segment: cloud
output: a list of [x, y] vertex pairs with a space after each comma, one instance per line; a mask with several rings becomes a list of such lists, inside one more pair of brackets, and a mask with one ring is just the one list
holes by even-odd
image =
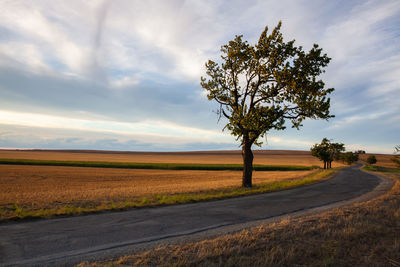
[[332, 129], [339, 128], [348, 127], [357, 123], [364, 121], [379, 120], [383, 120], [387, 118], [391, 113], [392, 112], [385, 111], [387, 112], [375, 113], [363, 114], [348, 116], [340, 120], [336, 120], [328, 127]]
[[3, 125], [16, 125], [28, 127], [34, 127], [56, 129], [68, 129], [73, 130], [99, 132], [120, 135], [142, 136], [141, 139], [148, 138], [155, 142], [158, 140], [179, 140], [179, 142], [208, 141], [231, 142], [232, 138], [226, 134], [222, 134], [218, 131], [212, 131], [199, 128], [187, 127], [169, 122], [161, 121], [146, 120], [139, 122], [130, 123], [117, 121], [108, 121], [92, 119], [90, 120], [72, 118], [50, 115], [26, 113], [5, 111], [0, 110], [0, 120]]
[[198, 136], [181, 136], [161, 135], [145, 133], [123, 133], [116, 131], [95, 131], [87, 129], [69, 128], [55, 128], [14, 125], [0, 124], [0, 147], [24, 148], [79, 149], [95, 149], [118, 150], [145, 151], [175, 151], [194, 150], [233, 149], [237, 148], [236, 144], [231, 140], [202, 138]]
[[[193, 130], [194, 136], [202, 135], [198, 130], [219, 133], [224, 121], [217, 125], [217, 116], [210, 111], [216, 109], [215, 103], [208, 102], [199, 84], [199, 77], [204, 74], [204, 62], [208, 59], [218, 60], [221, 46], [240, 33], [251, 43], [255, 43], [266, 24], [272, 29], [279, 20], [283, 21], [282, 31], [286, 40], [293, 39], [308, 50], [314, 42], [320, 44], [333, 60], [323, 77], [328, 87], [337, 88], [332, 97], [332, 111], [337, 117], [331, 120], [332, 126], [324, 122], [307, 121], [301, 132], [291, 130], [271, 134], [270, 147], [291, 147], [307, 149], [310, 143], [318, 142], [323, 137], [334, 138], [350, 143], [364, 143], [372, 147], [389, 146], [390, 142], [397, 144], [400, 121], [398, 100], [400, 96], [399, 80], [400, 74], [400, 30], [395, 26], [400, 24], [400, 4], [397, 0], [328, 2], [316, 0], [306, 1], [254, 1], [250, 3], [241, 1], [130, 1], [126, 0], [104, 1], [0, 1], [0, 106], [3, 111], [18, 113], [42, 114], [67, 120], [65, 124], [72, 130], [75, 120], [94, 121], [89, 129], [77, 129], [83, 133], [107, 131], [106, 124], [141, 125], [151, 122], [158, 125], [159, 130], [184, 132], [181, 127]], [[61, 146], [89, 142], [88, 138], [75, 139], [64, 135], [52, 139]], [[109, 147], [120, 147], [113, 136], [97, 138]], [[195, 139], [193, 147], [208, 146], [210, 140]], [[142, 132], [151, 135], [152, 129], [144, 127]], [[147, 145], [155, 140], [137, 139]], [[48, 119], [46, 129], [56, 127]], [[382, 136], [386, 139], [386, 144], [375, 140]], [[192, 130], [185, 132], [189, 136]]]
[[[3, 44], [11, 48], [16, 42], [25, 43], [35, 47], [41, 53], [42, 63], [48, 66], [66, 68], [67, 71], [74, 72], [84, 72], [86, 55], [88, 51], [86, 47], [80, 45], [74, 41], [62, 25], [58, 23], [52, 15], [55, 10], [50, 9], [44, 12], [44, 7], [39, 7], [24, 1], [6, 1], [0, 6], [2, 10], [0, 18], [0, 24], [5, 28], [13, 32], [15, 36], [13, 42]], [[23, 58], [19, 59], [23, 62]]]

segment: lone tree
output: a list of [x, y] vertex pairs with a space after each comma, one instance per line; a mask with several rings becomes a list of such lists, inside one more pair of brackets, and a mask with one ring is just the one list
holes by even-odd
[[341, 154], [345, 149], [344, 144], [340, 143], [332, 143], [329, 139], [325, 138], [323, 138], [320, 144], [316, 144], [310, 149], [313, 156], [317, 157], [319, 159], [324, 162], [324, 169], [331, 168], [331, 165], [332, 161], [337, 160], [341, 158]]
[[253, 46], [242, 40], [242, 35], [237, 36], [227, 44], [221, 47], [221, 63], [210, 60], [205, 64], [208, 78], [201, 77], [201, 85], [207, 92], [208, 99], [216, 101], [219, 105], [218, 116], [224, 116], [228, 121], [224, 128], [229, 130], [240, 142], [242, 147], [243, 167], [242, 186], [247, 187], [252, 187], [253, 154], [251, 148], [253, 144], [261, 146], [259, 139], [264, 137], [267, 132], [273, 129], [278, 130], [284, 130], [286, 119], [290, 120], [293, 127], [298, 129], [305, 118], [319, 119], [328, 119], [334, 116], [329, 114], [330, 98], [326, 97], [335, 89], [324, 89], [325, 83], [317, 78], [329, 63], [330, 59], [316, 43], [309, 52], [304, 52], [302, 46], [296, 47], [294, 41], [284, 42], [280, 31], [281, 23], [280, 21], [273, 31], [268, 35], [268, 27], [263, 31], [257, 43]]
[[377, 159], [376, 159], [375, 155], [372, 155], [368, 156], [367, 160], [366, 158], [367, 163], [371, 165], [377, 163]]

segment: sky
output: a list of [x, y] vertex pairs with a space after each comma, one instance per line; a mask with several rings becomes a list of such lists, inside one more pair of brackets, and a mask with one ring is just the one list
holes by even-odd
[[316, 42], [332, 60], [321, 78], [328, 88], [336, 88], [331, 97], [331, 112], [336, 117], [329, 120], [306, 120], [300, 130], [292, 129], [288, 123], [286, 131], [269, 131], [261, 149], [283, 149], [306, 150], [326, 137], [336, 142], [344, 143], [348, 151], [361, 149], [373, 153], [394, 153], [394, 146], [400, 143], [400, 0], [358, 1], [287, 0], [273, 1], [160, 0], [68, 1], [58, 0], [40, 1], [0, 0], [0, 148], [81, 149], [140, 151], [183, 151], [240, 149], [238, 141], [226, 131], [221, 131], [227, 121], [218, 120], [216, 103], [208, 100], [200, 84], [200, 77], [205, 75], [205, 62], [209, 59], [219, 61], [220, 47], [239, 35], [254, 45], [267, 25], [271, 30], [280, 20], [285, 41], [296, 40], [295, 44], [307, 50]]

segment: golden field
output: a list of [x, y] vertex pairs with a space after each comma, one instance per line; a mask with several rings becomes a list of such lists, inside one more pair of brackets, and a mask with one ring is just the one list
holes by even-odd
[[[171, 194], [201, 191], [226, 187], [239, 187], [241, 183], [241, 171], [209, 171], [165, 170], [117, 169], [74, 167], [39, 166], [0, 165], [0, 205], [14, 204], [23, 205], [29, 204], [41, 207], [45, 207], [51, 203], [94, 202], [100, 202], [112, 200], [116, 202], [135, 197], [158, 194]], [[254, 172], [254, 183], [259, 184], [303, 177], [317, 170], [311, 171], [283, 171]]]
[[390, 159], [394, 158], [394, 155], [380, 154], [361, 154], [359, 157], [360, 160], [365, 162], [368, 156], [373, 155], [376, 157], [377, 161], [376, 165], [384, 167], [395, 168], [396, 166], [396, 164]]
[[[186, 163], [209, 164], [242, 164], [242, 157], [240, 151], [215, 151], [193, 152], [135, 152], [79, 151], [27, 151], [21, 150], [17, 151], [13, 150], [0, 150], [0, 158], [17, 159], [57, 160], [86, 161], [126, 162], [149, 163]], [[254, 164], [271, 165], [286, 165], [309, 166], [315, 165], [318, 166], [323, 166], [319, 160], [311, 156], [311, 152], [302, 151], [266, 150], [254, 150]], [[333, 162], [332, 167], [343, 166], [340, 162]]]
[[[49, 166], [17, 165], [0, 165], [0, 220], [15, 218], [40, 217], [50, 217], [56, 215], [64, 215], [147, 206], [191, 202], [272, 191], [314, 182], [325, 177], [331, 173], [318, 170], [296, 171], [254, 171], [253, 176], [254, 189], [248, 190], [241, 188], [241, 171], [169, 170], [104, 168], [84, 167]], [[242, 163], [240, 151], [163, 153], [143, 152], [111, 152], [89, 151], [22, 151], [0, 150], [0, 158], [23, 159], [87, 161], [124, 162], [165, 163], [232, 164]], [[320, 165], [319, 161], [311, 156], [309, 152], [293, 151], [255, 151], [255, 163], [269, 165], [301, 165], [305, 166]]]

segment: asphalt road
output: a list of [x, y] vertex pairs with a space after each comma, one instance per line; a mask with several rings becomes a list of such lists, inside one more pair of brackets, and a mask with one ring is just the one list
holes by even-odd
[[313, 185], [277, 192], [216, 201], [151, 208], [145, 208], [128, 211], [107, 213], [92, 215], [17, 223], [8, 223], [0, 225], [0, 266], [12, 266], [19, 265], [23, 266], [56, 264], [57, 265], [71, 264], [86, 259], [96, 258], [116, 249], [128, 251], [130, 247], [143, 245], [162, 240], [166, 240], [176, 237], [187, 237], [200, 232], [205, 233], [213, 229], [222, 229], [226, 227], [265, 219], [323, 206], [357, 197], [373, 190], [383, 181], [377, 176], [360, 171], [357, 166], [343, 169], [333, 178]]

